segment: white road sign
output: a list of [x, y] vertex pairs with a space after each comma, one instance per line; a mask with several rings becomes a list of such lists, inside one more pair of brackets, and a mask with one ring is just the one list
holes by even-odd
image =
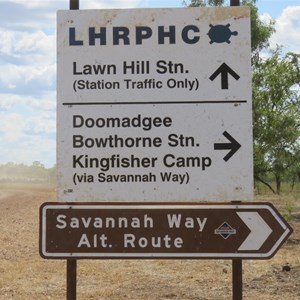
[[248, 7], [220, 8], [140, 9], [114, 10], [71, 10], [58, 12], [58, 74], [57, 139], [58, 199], [65, 201], [224, 201], [252, 199], [253, 180], [252, 167], [252, 134], [250, 42], [250, 17]]

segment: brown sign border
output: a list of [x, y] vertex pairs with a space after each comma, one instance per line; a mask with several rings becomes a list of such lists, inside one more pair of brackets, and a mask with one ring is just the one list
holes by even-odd
[[[265, 202], [233, 202], [181, 203], [162, 203], [158, 203], [114, 202], [112, 203], [104, 202], [47, 202], [42, 204], [40, 208], [40, 223], [39, 246], [39, 251], [42, 258], [49, 259], [269, 259], [273, 257], [292, 233], [293, 229], [279, 213], [273, 204]], [[276, 221], [282, 226], [284, 233], [278, 237], [279, 243], [276, 241], [268, 253], [249, 252], [221, 253], [183, 253], [167, 252], [154, 253], [156, 252], [144, 253], [139, 252], [121, 253], [78, 253], [74, 252], [64, 253], [46, 253], [44, 244], [45, 245], [47, 238], [47, 231], [45, 227], [46, 218], [45, 209], [71, 209], [75, 207], [78, 209], [83, 206], [90, 206], [100, 208], [110, 206], [121, 209], [130, 209], [133, 207], [138, 207], [141, 209], [194, 209], [192, 208], [202, 209], [206, 208], [227, 209], [258, 211], [264, 209], [268, 209]]]

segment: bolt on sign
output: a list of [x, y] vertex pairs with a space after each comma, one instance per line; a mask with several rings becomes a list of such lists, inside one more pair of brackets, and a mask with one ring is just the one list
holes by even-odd
[[250, 15], [248, 7], [228, 7], [221, 8], [135, 9], [113, 10], [70, 10], [58, 12], [57, 65], [58, 86], [57, 95], [57, 142], [58, 198], [63, 201], [75, 202], [80, 201], [224, 201], [252, 199], [253, 182], [252, 165], [252, 121], [250, 41]]
[[60, 203], [44, 203], [40, 209], [40, 255], [45, 258], [204, 258], [217, 258], [232, 259], [236, 258], [261, 259], [271, 258], [292, 233], [292, 229], [279, 214], [272, 204], [262, 203], [232, 204], [228, 203], [168, 204], [143, 204], [134, 202], [125, 204], [91, 203], [81, 203], [68, 204]]

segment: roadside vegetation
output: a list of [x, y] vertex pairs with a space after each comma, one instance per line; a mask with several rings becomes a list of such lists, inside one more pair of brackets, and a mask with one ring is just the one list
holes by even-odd
[[4, 164], [0, 165], [0, 182], [5, 183], [10, 183], [8, 182], [17, 183], [40, 183], [55, 184], [56, 178], [56, 167], [54, 166], [51, 168], [46, 168], [43, 164], [38, 161], [34, 161], [31, 165], [18, 164], [11, 162]]
[[[284, 52], [284, 48], [279, 45], [275, 49], [271, 49], [269, 43], [270, 38], [275, 31], [275, 21], [271, 20], [267, 23], [260, 20], [256, 4], [257, 0], [240, 0], [241, 5], [249, 6], [251, 10], [251, 34], [252, 68], [253, 112], [254, 167], [255, 188], [258, 194], [268, 189], [273, 193], [280, 194], [283, 192], [294, 192], [299, 195], [297, 191], [297, 183], [299, 187], [300, 175], [300, 54], [296, 53]], [[230, 1], [218, 0], [192, 0], [183, 2], [187, 6], [193, 7], [206, 6], [221, 6], [228, 5]]]

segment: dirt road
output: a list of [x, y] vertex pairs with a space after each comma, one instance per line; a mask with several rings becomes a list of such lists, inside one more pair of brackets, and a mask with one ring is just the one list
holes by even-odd
[[[79, 260], [78, 265], [78, 280], [77, 285], [78, 299], [120, 300], [124, 299], [137, 300], [168, 300], [172, 299], [189, 300], [202, 300], [206, 299], [219, 300], [232, 298], [231, 267], [231, 261], [220, 260], [86, 260]], [[38, 251], [39, 227], [39, 207], [43, 202], [55, 201], [55, 192], [53, 187], [33, 185], [29, 186], [19, 185], [7, 185], [1, 184], [0, 190], [0, 300], [17, 299], [31, 300], [50, 299], [66, 299], [66, 264], [64, 260], [45, 260], [40, 257]], [[294, 229], [294, 233], [287, 242], [272, 259], [260, 261], [255, 260], [243, 261], [243, 267], [244, 299], [277, 300], [287, 299], [292, 300], [300, 299], [300, 215], [296, 207], [290, 223]], [[284, 208], [284, 199], [275, 198], [266, 200], [272, 201], [279, 210]]]

